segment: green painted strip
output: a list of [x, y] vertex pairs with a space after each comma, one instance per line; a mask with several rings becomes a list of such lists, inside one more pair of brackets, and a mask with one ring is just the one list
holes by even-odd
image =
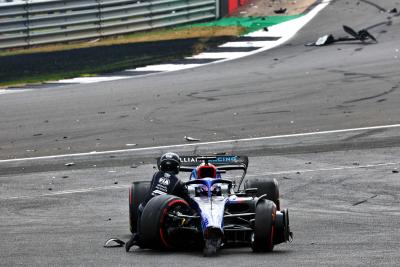
[[237, 26], [242, 27], [246, 29], [245, 33], [249, 33], [284, 22], [303, 16], [304, 15], [293, 15], [291, 16], [278, 16], [256, 17], [229, 17], [220, 19], [215, 21], [200, 23], [192, 24], [188, 26], [184, 26], [184, 28], [201, 27], [228, 27]]

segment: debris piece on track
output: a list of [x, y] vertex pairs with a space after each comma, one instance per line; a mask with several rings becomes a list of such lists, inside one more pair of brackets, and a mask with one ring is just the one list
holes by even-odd
[[190, 142], [200, 141], [200, 139], [188, 136], [184, 136], [184, 139]]
[[285, 8], [280, 8], [276, 10], [274, 10], [274, 13], [278, 14], [282, 14], [286, 13], [287, 9]]
[[104, 245], [103, 247], [108, 248], [123, 247], [125, 244], [125, 242], [117, 238], [110, 238], [112, 239], [107, 240]]

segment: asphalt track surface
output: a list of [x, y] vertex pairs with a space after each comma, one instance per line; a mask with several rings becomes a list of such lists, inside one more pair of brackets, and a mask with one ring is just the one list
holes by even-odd
[[[370, 30], [379, 40], [378, 44], [347, 43], [317, 48], [303, 45], [326, 33], [342, 36], [341, 24], [347, 24], [358, 29], [385, 20], [388, 14], [379, 12], [375, 7], [354, 1], [334, 1], [284, 46], [239, 60], [189, 70], [105, 83], [51, 88], [19, 93], [0, 95], [0, 201], [1, 265], [57, 266], [61, 265], [100, 266], [160, 266], [192, 265], [197, 266], [257, 266], [266, 265], [293, 266], [382, 266], [400, 266], [400, 173], [400, 127], [367, 128], [373, 126], [399, 124], [400, 17], [394, 17], [392, 25]], [[253, 254], [249, 248], [224, 249], [217, 258], [203, 258], [201, 252], [164, 253], [137, 249], [127, 254], [122, 248], [103, 249], [104, 241], [110, 237], [128, 238], [128, 224], [127, 187], [131, 181], [148, 179], [154, 170], [151, 158], [163, 149], [91, 156], [47, 158], [32, 160], [4, 161], [8, 159], [59, 155], [84, 152], [127, 149], [127, 144], [137, 144], [136, 148], [181, 144], [184, 136], [193, 136], [205, 142], [311, 132], [316, 134], [287, 136], [237, 143], [226, 148], [222, 143], [178, 148], [181, 153], [225, 151], [250, 155], [249, 179], [258, 176], [276, 177], [279, 181], [284, 206], [290, 209], [292, 226], [295, 236], [294, 243], [279, 245], [271, 254]], [[378, 1], [384, 8], [400, 7], [399, 1]], [[368, 127], [344, 132], [317, 133], [324, 131]], [[74, 161], [73, 167], [64, 165]]]

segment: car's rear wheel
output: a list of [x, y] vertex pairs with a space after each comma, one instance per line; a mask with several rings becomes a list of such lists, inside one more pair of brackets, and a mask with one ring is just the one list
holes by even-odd
[[254, 232], [252, 238], [251, 246], [254, 252], [269, 252], [273, 250], [274, 244], [274, 223], [276, 215], [276, 206], [271, 200], [262, 199], [257, 203], [256, 210]]
[[170, 216], [171, 212], [178, 211], [182, 213], [187, 213], [190, 209], [188, 203], [181, 198], [170, 195], [161, 195], [153, 198], [148, 202], [143, 211], [141, 219], [141, 223], [140, 236], [142, 247], [145, 247], [155, 249], [173, 249], [177, 247], [180, 242], [179, 238], [175, 237], [173, 229], [178, 229], [180, 223], [177, 219]]
[[268, 178], [255, 178], [257, 179], [246, 180], [244, 186], [245, 189], [250, 188], [257, 188], [257, 195], [258, 197], [266, 194], [266, 199], [268, 199], [274, 202], [277, 208], [277, 210], [280, 210], [279, 189], [278, 183], [276, 179]]
[[140, 181], [138, 182], [133, 182], [129, 189], [129, 221], [130, 229], [131, 233], [136, 233], [137, 231], [138, 208], [138, 207], [145, 199], [146, 194], [150, 187], [150, 183], [146, 181]]

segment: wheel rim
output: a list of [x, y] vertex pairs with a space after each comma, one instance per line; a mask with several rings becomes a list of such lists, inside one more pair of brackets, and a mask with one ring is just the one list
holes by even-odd
[[174, 209], [185, 208], [189, 207], [188, 206], [187, 202], [181, 199], [177, 199], [170, 202], [164, 209], [161, 214], [160, 221], [160, 227], [159, 232], [160, 240], [163, 246], [168, 249], [172, 249], [175, 248], [175, 247], [172, 241], [173, 237], [173, 235], [171, 236], [168, 232], [168, 228], [172, 227], [174, 223], [171, 218], [168, 217], [170, 211]]

